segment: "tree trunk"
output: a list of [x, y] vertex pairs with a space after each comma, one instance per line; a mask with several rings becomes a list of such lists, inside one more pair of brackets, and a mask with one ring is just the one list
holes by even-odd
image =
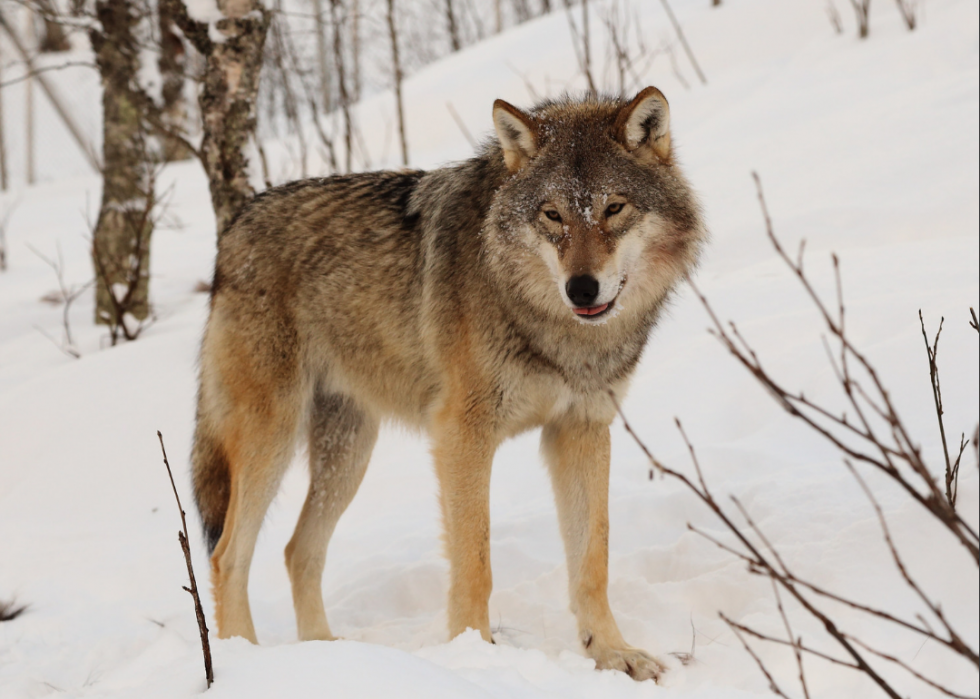
[[90, 37], [103, 87], [103, 190], [101, 206], [93, 238], [92, 254], [96, 273], [96, 299], [95, 322], [115, 328], [124, 323], [126, 313], [141, 321], [148, 316], [149, 246], [153, 227], [151, 217], [142, 214], [152, 209], [153, 193], [151, 185], [152, 178], [141, 106], [135, 96], [140, 92], [136, 82], [139, 68], [139, 45], [135, 34], [138, 13], [130, 0], [97, 0], [95, 9], [100, 28], [91, 30]]
[[399, 134], [400, 138], [403, 166], [407, 166], [409, 161], [408, 156], [408, 148], [406, 135], [402, 93], [402, 81], [403, 77], [400, 63], [395, 19], [394, 0], [387, 0], [387, 20], [391, 42], [392, 56]]
[[[0, 89], [0, 190], [6, 191], [8, 187], [8, 177], [6, 151], [5, 142], [3, 105], [2, 104], [2, 89]], [[3, 58], [1, 50], [0, 53], [0, 70], [2, 70]], [[0, 83], [2, 83], [2, 77], [0, 77]]]
[[[454, 9], [454, 4], [453, 0], [445, 0], [446, 16], [448, 26], [448, 30], [453, 52], [460, 50], [461, 46], [457, 24]], [[389, 19], [389, 25], [393, 27], [393, 20]], [[389, 7], [389, 15], [393, 12]], [[394, 37], [393, 40], [393, 51], [394, 49]]]
[[[28, 185], [35, 184], [35, 167], [34, 154], [35, 149], [34, 126], [34, 76], [28, 75], [25, 86], [25, 178]], [[29, 51], [34, 47], [35, 35], [34, 17], [32, 13], [27, 19], [25, 37]]]
[[[183, 41], [174, 29], [174, 20], [166, 3], [160, 3], [158, 7], [158, 17], [160, 40], [160, 54], [158, 65], [162, 81], [160, 120], [167, 129], [179, 134], [185, 132], [188, 118], [185, 95], [186, 53]], [[192, 154], [180, 139], [164, 137], [163, 157], [168, 162], [188, 159]]]
[[332, 108], [330, 73], [327, 55], [327, 44], [323, 16], [322, 0], [313, 0], [313, 4], [316, 22], [316, 40], [322, 107], [323, 113], [329, 113]]
[[71, 46], [63, 27], [58, 20], [57, 8], [51, 0], [35, 0], [37, 8], [42, 16], [44, 25], [44, 34], [39, 45], [39, 50], [44, 53], [69, 51]]
[[360, 51], [361, 46], [359, 28], [359, 4], [358, 0], [351, 0], [351, 6], [348, 13], [351, 23], [351, 56], [352, 72], [351, 70], [352, 83], [350, 92], [351, 102], [355, 103], [360, 100], [361, 90]]
[[224, 16], [210, 29], [223, 37], [220, 43], [211, 41], [208, 25], [191, 19], [182, 0], [160, 0], [184, 35], [207, 60], [199, 98], [203, 129], [203, 138], [200, 150], [201, 159], [208, 176], [218, 235], [222, 234], [243, 205], [254, 195], [248, 176], [248, 160], [243, 152], [255, 128], [255, 109], [264, 45], [272, 14], [257, 0], [218, 0], [218, 8]]
[[333, 27], [333, 35], [335, 70], [337, 77], [340, 106], [344, 122], [345, 154], [345, 172], [352, 172], [352, 127], [350, 111], [350, 100], [348, 95], [343, 53], [342, 28], [341, 12], [343, 11], [340, 0], [331, 0], [331, 19]]

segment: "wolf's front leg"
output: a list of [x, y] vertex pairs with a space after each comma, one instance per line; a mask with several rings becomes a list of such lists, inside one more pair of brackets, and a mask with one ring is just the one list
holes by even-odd
[[659, 661], [643, 651], [629, 646], [624, 640], [609, 607], [607, 593], [608, 571], [608, 497], [610, 450], [609, 427], [604, 424], [576, 422], [546, 425], [542, 435], [542, 450], [548, 463], [556, 499], [559, 519], [566, 550], [571, 608], [577, 619], [580, 638], [589, 656], [595, 659], [597, 668], [622, 670], [637, 680], [657, 679], [665, 668]]
[[493, 420], [472, 392], [462, 390], [458, 396], [450, 396], [438, 412], [431, 427], [434, 461], [439, 482], [446, 552], [450, 561], [450, 584], [448, 606], [448, 624], [451, 639], [469, 628], [478, 629], [485, 641], [492, 642], [489, 623], [488, 602], [492, 587], [489, 545], [489, 488], [492, 460], [496, 443], [492, 430]]

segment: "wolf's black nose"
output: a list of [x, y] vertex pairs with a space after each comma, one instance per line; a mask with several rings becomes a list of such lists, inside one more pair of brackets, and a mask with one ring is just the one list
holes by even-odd
[[575, 306], [587, 307], [592, 305], [597, 297], [599, 292], [599, 282], [594, 277], [587, 275], [572, 277], [566, 284], [566, 292], [569, 298]]

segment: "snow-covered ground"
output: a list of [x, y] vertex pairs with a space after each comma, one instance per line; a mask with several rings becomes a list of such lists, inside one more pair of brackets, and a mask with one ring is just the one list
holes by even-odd
[[[816, 314], [768, 244], [749, 172], [759, 171], [777, 231], [791, 247], [806, 237], [809, 270], [821, 289], [832, 290], [829, 252], [840, 255], [851, 336], [876, 364], [902, 415], [938, 471], [941, 455], [917, 314], [920, 307], [932, 329], [946, 316], [940, 355], [948, 430], [971, 431], [977, 418], [978, 348], [967, 307], [978, 306], [980, 11], [975, 0], [927, 0], [916, 32], [905, 30], [893, 3], [875, 3], [870, 40], [834, 34], [819, 0], [731, 0], [712, 10], [707, 0], [675, 0], [676, 11], [710, 83], [701, 87], [681, 54], [677, 63], [692, 88], [683, 88], [665, 55], [644, 76], [668, 95], [679, 156], [703, 200], [713, 237], [697, 280], [723, 318], [734, 318], [775, 374], [812, 396], [838, 405]], [[205, 691], [199, 643], [176, 533], [179, 521], [154, 432], [162, 430], [186, 508], [192, 509], [187, 463], [192, 425], [196, 354], [207, 300], [193, 286], [210, 275], [215, 237], [205, 177], [195, 163], [170, 166], [160, 186], [171, 187], [170, 226], [154, 233], [152, 293], [158, 319], [136, 343], [106, 348], [105, 331], [92, 325], [92, 295], [77, 300], [70, 315], [81, 359], [68, 358], [38, 330], [60, 338], [61, 309], [39, 301], [57, 286], [54, 274], [27, 246], [53, 257], [60, 245], [69, 284], [91, 278], [85, 235], [98, 206], [99, 182], [44, 107], [38, 185], [2, 195], [0, 209], [18, 203], [8, 228], [8, 271], [0, 274], [0, 596], [31, 604], [24, 616], [0, 626], [0, 697], [190, 697]], [[491, 495], [494, 647], [470, 633], [447, 643], [444, 608], [448, 565], [441, 555], [436, 487], [424, 439], [391, 426], [383, 432], [363, 486], [333, 536], [323, 588], [331, 626], [345, 641], [298, 643], [282, 552], [306, 492], [301, 453], [268, 517], [253, 562], [250, 594], [261, 647], [240, 640], [214, 641], [215, 697], [648, 697], [742, 699], [769, 695], [768, 685], [717, 613], [777, 633], [782, 628], [770, 588], [726, 554], [686, 529], [689, 522], [723, 536], [712, 515], [676, 482], [648, 479], [645, 460], [618, 423], [614, 427], [611, 497], [610, 598], [627, 640], [666, 659], [671, 668], [660, 686], [594, 670], [577, 645], [554, 506], [533, 433], [506, 444], [496, 458]], [[921, 609], [893, 570], [871, 507], [835, 455], [787, 417], [705, 331], [708, 316], [685, 288], [650, 343], [624, 410], [659, 458], [682, 470], [691, 468], [672, 420], [681, 417], [716, 494], [737, 494], [792, 567], [822, 584], [911, 617]], [[529, 105], [525, 78], [542, 95], [580, 86], [564, 14], [533, 21], [422, 70], [405, 85], [412, 165], [426, 167], [467, 156], [471, 148], [444, 105], [449, 100], [473, 134], [488, 134], [493, 98]], [[969, 644], [978, 645], [978, 571], [935, 533], [900, 495], [872, 479], [912, 572], [939, 600]], [[917, 638], [886, 634], [842, 608], [839, 621], [967, 696], [978, 694], [978, 673]], [[376, 166], [395, 166], [391, 95], [376, 95], [360, 106], [360, 125]], [[814, 697], [872, 697], [876, 689], [847, 670], [808, 660], [807, 671]], [[97, 123], [95, 83], [76, 69], [53, 75], [90, 125]], [[959, 509], [975, 527], [978, 519], [978, 473], [971, 457], [963, 467]], [[658, 2], [635, 3], [651, 45], [672, 34]], [[761, 646], [759, 651], [782, 684], [791, 686], [797, 669], [790, 653]], [[820, 643], [820, 628], [791, 607], [795, 632]], [[194, 521], [192, 548], [201, 582], [206, 588], [206, 556]], [[4, 89], [6, 114], [19, 114], [21, 91]], [[938, 695], [895, 674], [908, 697]], [[692, 651], [695, 659], [683, 667], [672, 654]], [[17, 129], [7, 126], [16, 162]], [[283, 172], [290, 163], [269, 144]]]

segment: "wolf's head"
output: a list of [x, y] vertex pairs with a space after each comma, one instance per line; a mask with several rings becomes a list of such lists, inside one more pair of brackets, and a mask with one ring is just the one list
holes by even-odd
[[589, 324], [605, 321], [620, 313], [643, 312], [660, 303], [680, 276], [693, 265], [706, 236], [695, 197], [674, 161], [670, 136], [668, 103], [659, 90], [649, 86], [630, 101], [609, 98], [565, 99], [544, 103], [527, 113], [501, 100], [495, 101], [493, 115], [500, 150], [490, 156], [503, 158], [509, 176], [495, 195], [485, 231], [489, 260], [497, 272], [530, 303], [550, 313]]

